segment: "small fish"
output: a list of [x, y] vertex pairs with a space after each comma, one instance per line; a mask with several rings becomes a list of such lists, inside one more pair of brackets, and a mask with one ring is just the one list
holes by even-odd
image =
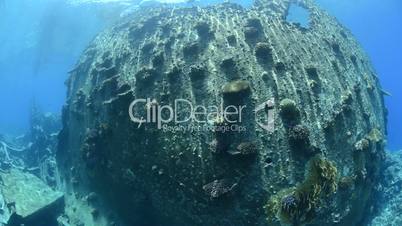
[[392, 97], [392, 94], [389, 92], [385, 90], [381, 90], [381, 93], [386, 96]]

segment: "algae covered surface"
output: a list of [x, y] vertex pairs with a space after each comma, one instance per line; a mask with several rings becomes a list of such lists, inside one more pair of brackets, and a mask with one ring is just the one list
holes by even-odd
[[[227, 3], [201, 8], [149, 8], [125, 18], [122, 22], [100, 34], [83, 54], [68, 80], [68, 101], [63, 113], [63, 129], [60, 136], [62, 145], [56, 157], [69, 190], [83, 195], [88, 190], [94, 191], [116, 210], [117, 217], [131, 226], [146, 222], [152, 225], [279, 225], [283, 224], [304, 225], [359, 225], [369, 221], [368, 211], [376, 206], [376, 196], [384, 158], [385, 110], [381, 88], [376, 74], [363, 50], [348, 30], [310, 1], [299, 3], [310, 13], [309, 28], [285, 21], [290, 1], [256, 1], [252, 8], [244, 8], [235, 4]], [[160, 122], [166, 115], [157, 114], [158, 110], [174, 105], [176, 99], [184, 99], [196, 105], [211, 106], [247, 106], [241, 111], [243, 120], [238, 120], [240, 115], [216, 115], [210, 119], [212, 125], [238, 129], [237, 131], [172, 128], [174, 122]], [[157, 117], [151, 122], [130, 119], [147, 112]], [[262, 127], [269, 113], [274, 111], [274, 128]], [[126, 108], [138, 98], [150, 99], [142, 104], [133, 104], [128, 113]], [[179, 116], [186, 115], [189, 108], [176, 109]], [[198, 126], [199, 121], [188, 121], [185, 128]], [[253, 109], [266, 109], [256, 113]]]

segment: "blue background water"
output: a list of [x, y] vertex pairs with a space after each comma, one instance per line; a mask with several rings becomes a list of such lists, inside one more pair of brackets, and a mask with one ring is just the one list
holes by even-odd
[[[67, 77], [67, 72], [72, 69], [80, 54], [97, 33], [117, 19], [119, 15], [116, 8], [97, 6], [96, 5], [75, 7], [67, 4], [62, 0], [0, 0], [0, 133], [12, 133], [16, 134], [24, 132], [29, 122], [29, 109], [34, 103], [40, 106], [44, 111], [59, 112], [65, 100], [65, 89], [64, 82]], [[340, 22], [350, 29], [369, 54], [382, 82], [383, 88], [392, 93], [393, 97], [386, 97], [386, 103], [389, 109], [389, 150], [402, 149], [402, 102], [402, 94], [401, 90], [402, 82], [402, 27], [400, 23], [402, 19], [402, 0], [317, 0], [320, 6], [338, 18]], [[247, 5], [251, 1], [242, 1]]]
[[387, 108], [389, 109], [388, 140], [388, 148], [391, 150], [398, 150], [402, 149], [402, 23], [402, 0], [318, 0], [319, 4], [333, 15], [337, 17], [340, 22], [349, 28], [362, 45], [369, 55], [382, 83], [383, 89], [392, 93], [393, 97], [385, 97]]

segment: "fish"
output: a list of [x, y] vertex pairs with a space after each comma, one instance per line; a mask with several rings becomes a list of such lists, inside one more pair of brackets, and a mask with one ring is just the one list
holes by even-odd
[[385, 90], [381, 89], [381, 93], [385, 96], [393, 97], [391, 96], [393, 95], [389, 92]]

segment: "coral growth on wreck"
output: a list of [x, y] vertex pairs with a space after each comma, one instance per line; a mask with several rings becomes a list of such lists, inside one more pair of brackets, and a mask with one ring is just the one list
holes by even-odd
[[278, 195], [272, 197], [266, 206], [266, 209], [268, 213], [268, 221], [271, 222], [279, 219], [281, 223], [285, 224], [298, 225], [310, 222], [315, 217], [315, 212], [324, 199], [332, 195], [337, 191], [338, 185], [338, 171], [335, 163], [319, 155], [317, 155], [310, 160], [307, 167], [305, 180], [294, 188], [290, 188], [279, 192]]

